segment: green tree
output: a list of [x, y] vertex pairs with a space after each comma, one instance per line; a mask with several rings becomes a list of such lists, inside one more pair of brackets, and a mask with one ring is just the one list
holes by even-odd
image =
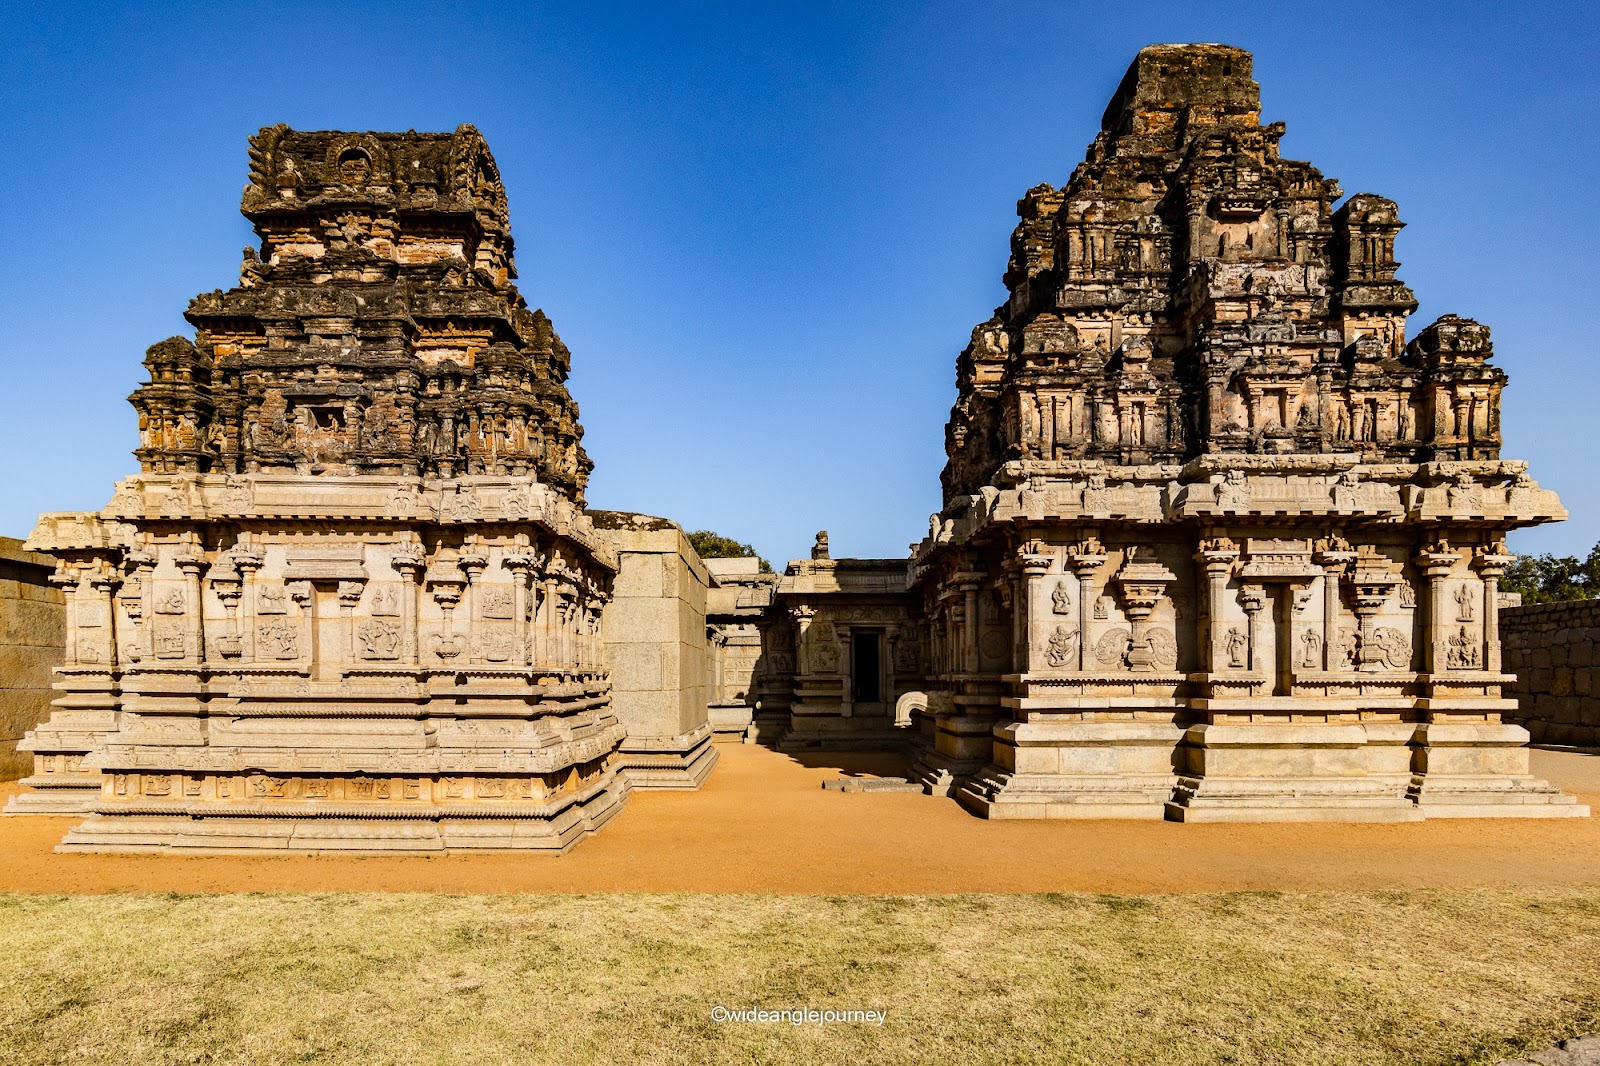
[[1600, 544], [1596, 544], [1585, 560], [1573, 556], [1557, 557], [1550, 554], [1520, 556], [1506, 571], [1501, 581], [1501, 588], [1508, 592], [1521, 593], [1523, 604], [1531, 604], [1600, 598]]
[[766, 560], [760, 557], [753, 546], [732, 539], [709, 530], [699, 530], [686, 533], [687, 538], [701, 559], [758, 557], [760, 572], [771, 573], [772, 569]]

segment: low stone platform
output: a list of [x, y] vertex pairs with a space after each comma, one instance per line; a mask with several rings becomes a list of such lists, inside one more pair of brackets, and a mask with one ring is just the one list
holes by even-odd
[[[242, 855], [54, 853], [53, 849], [76, 820], [58, 817], [0, 818], [0, 893], [367, 891], [474, 893], [563, 892], [904, 893], [1024, 892], [1180, 893], [1588, 885], [1600, 884], [1600, 819], [1435, 821], [1407, 824], [1273, 824], [1181, 825], [1157, 821], [992, 821], [974, 817], [952, 799], [894, 791], [845, 793], [821, 786], [844, 775], [856, 782], [906, 776], [906, 760], [887, 754], [809, 754], [789, 757], [760, 745], [728, 745], [701, 792], [635, 791], [602, 831], [564, 856], [458, 851], [400, 855], [296, 854], [281, 850]], [[1590, 804], [1600, 797], [1600, 757], [1534, 750], [1532, 771]], [[20, 791], [6, 783], [0, 799]]]

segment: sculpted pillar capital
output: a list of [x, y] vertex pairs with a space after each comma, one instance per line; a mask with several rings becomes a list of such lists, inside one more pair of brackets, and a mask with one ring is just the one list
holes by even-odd
[[242, 573], [256, 571], [264, 567], [265, 555], [260, 548], [237, 546], [227, 553], [233, 567]]
[[1091, 538], [1083, 541], [1069, 549], [1067, 553], [1068, 564], [1081, 578], [1090, 576], [1106, 562], [1107, 554], [1103, 545], [1096, 539]]
[[390, 566], [398, 573], [414, 576], [424, 565], [424, 559], [420, 550], [414, 546], [406, 545], [395, 550], [391, 557]]
[[1415, 557], [1417, 565], [1431, 578], [1442, 577], [1459, 561], [1460, 556], [1444, 537], [1440, 537], [1427, 545]]
[[204, 553], [197, 549], [187, 546], [176, 554], [173, 561], [177, 567], [185, 573], [192, 576], [197, 575], [206, 568], [206, 559]]
[[1515, 560], [1515, 556], [1509, 551], [1504, 541], [1498, 541], [1492, 544], [1477, 547], [1474, 551], [1474, 555], [1471, 565], [1483, 578], [1499, 578]]

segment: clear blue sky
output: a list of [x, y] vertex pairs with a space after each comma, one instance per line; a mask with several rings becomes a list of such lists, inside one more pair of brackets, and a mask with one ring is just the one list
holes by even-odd
[[0, 167], [7, 179], [0, 216], [1, 534], [25, 535], [38, 511], [100, 508], [117, 478], [134, 470], [135, 415], [124, 399], [141, 379], [144, 347], [187, 328], [180, 315], [192, 294], [232, 286], [250, 229], [237, 212], [249, 133], [280, 120], [299, 128], [447, 130], [471, 121], [485, 133], [508, 185], [523, 293], [548, 312], [574, 354], [572, 382], [595, 463], [593, 506], [650, 512], [750, 541], [776, 563], [803, 554], [817, 528], [829, 528], [835, 555], [902, 555], [938, 507], [943, 425], [954, 394], [954, 360], [972, 328], [999, 302], [1016, 199], [1035, 182], [1064, 182], [1095, 132], [1104, 105], [1137, 48], [1153, 42], [1220, 41], [1253, 50], [1267, 120], [1286, 120], [1285, 155], [1311, 160], [1351, 192], [1376, 191], [1402, 205], [1401, 273], [1422, 300], [1414, 329], [1448, 311], [1486, 321], [1512, 383], [1505, 400], [1506, 456], [1530, 459], [1534, 476], [1564, 494], [1572, 521], [1516, 536], [1518, 550], [1584, 554], [1600, 537], [1596, 274], [1600, 22], [1589, 4], [850, 3], [824, 5], [613, 3], [7, 5], [0, 17]]

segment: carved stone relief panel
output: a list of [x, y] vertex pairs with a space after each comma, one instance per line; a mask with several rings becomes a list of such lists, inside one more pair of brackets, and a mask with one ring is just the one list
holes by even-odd
[[[367, 660], [394, 660], [400, 657], [402, 642], [402, 632], [399, 622], [392, 620], [374, 618], [357, 623], [356, 632], [360, 657]], [[295, 656], [287, 655], [280, 658], [292, 658]]]
[[168, 660], [183, 659], [187, 653], [187, 633], [186, 624], [180, 619], [168, 617], [155, 619], [153, 635], [155, 658]]

